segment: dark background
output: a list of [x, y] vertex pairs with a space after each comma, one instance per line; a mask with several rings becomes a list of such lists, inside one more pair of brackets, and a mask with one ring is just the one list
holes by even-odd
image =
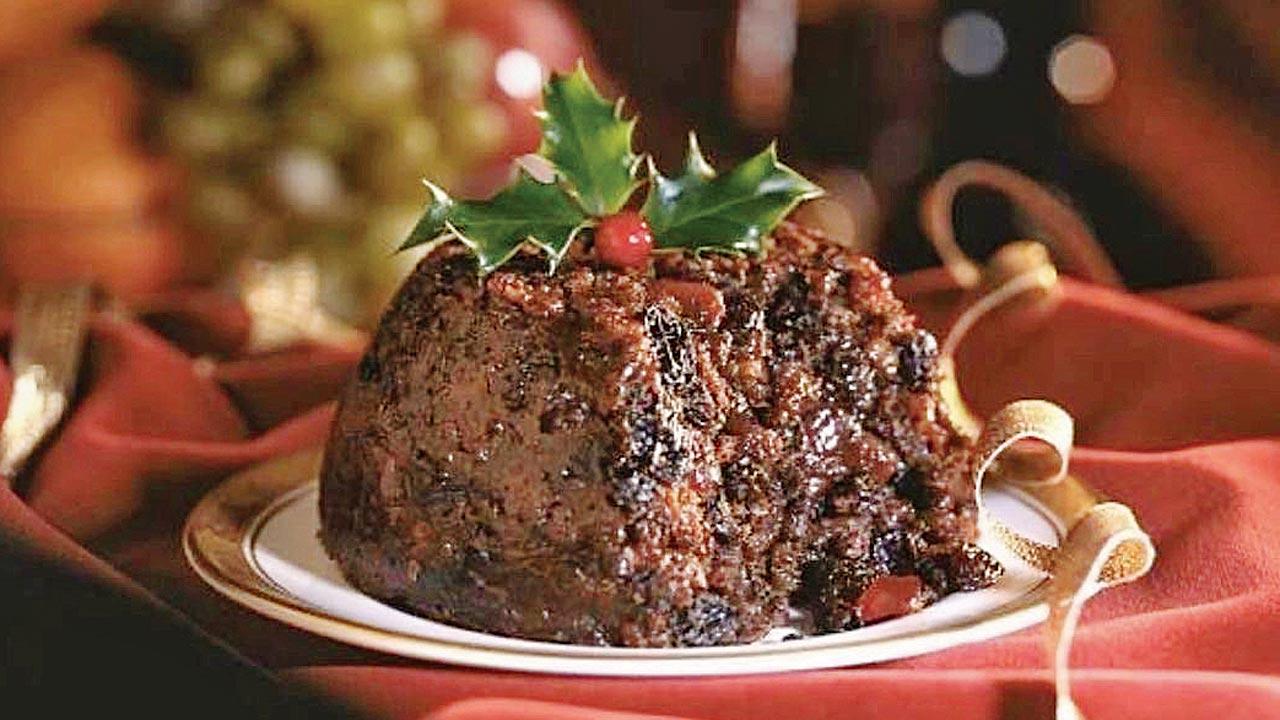
[[[778, 131], [786, 159], [808, 172], [834, 165], [863, 169], [875, 185], [885, 218], [877, 250], [894, 272], [937, 264], [917, 229], [915, 199], [930, 179], [955, 162], [971, 158], [996, 159], [1060, 190], [1085, 214], [1131, 287], [1162, 286], [1203, 279], [1212, 274], [1206, 259], [1178, 223], [1162, 212], [1124, 167], [1100, 155], [1077, 137], [1067, 104], [1057, 96], [1047, 78], [1046, 59], [1054, 46], [1071, 34], [1090, 32], [1084, 4], [1073, 2], [928, 2], [924, 3], [847, 3], [820, 23], [800, 24], [793, 73], [793, 93], [784, 126]], [[605, 64], [644, 116], [641, 141], [669, 166], [680, 161], [684, 128], [696, 127], [712, 157], [739, 156], [756, 149], [770, 138], [743, 126], [732, 110], [727, 83], [737, 2], [677, 0], [643, 1], [573, 0]], [[964, 10], [980, 10], [1003, 26], [1008, 52], [997, 71], [983, 77], [963, 77], [947, 68], [939, 52], [939, 34], [947, 19]], [[957, 218], [960, 242], [978, 257], [1027, 231], [999, 197], [984, 191], [965, 191]], [[889, 169], [875, 151], [878, 135], [897, 120], [921, 131], [918, 143], [880, 154], [908, 159]], [[1227, 75], [1255, 75], [1246, 56]], [[1252, 91], [1255, 104], [1275, 90]], [[913, 10], [894, 10], [894, 6], [924, 6]]]

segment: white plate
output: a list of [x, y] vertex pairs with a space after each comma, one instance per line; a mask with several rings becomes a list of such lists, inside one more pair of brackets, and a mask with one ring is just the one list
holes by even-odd
[[[742, 646], [666, 649], [600, 648], [515, 639], [462, 629], [411, 615], [368, 597], [347, 584], [318, 541], [318, 494], [315, 453], [267, 465], [231, 479], [208, 495], [192, 514], [184, 534], [184, 549], [193, 568], [208, 583], [229, 598], [270, 617], [335, 640], [403, 656], [455, 664], [531, 672], [621, 676], [724, 675], [849, 666], [904, 658], [997, 637], [1041, 622], [1048, 616], [1043, 594], [1045, 577], [994, 541], [983, 545], [1005, 565], [1006, 573], [992, 588], [952, 595], [918, 613], [852, 631], [781, 641], [792, 630], [780, 627], [760, 642]], [[1056, 545], [1059, 523], [1020, 495], [996, 489], [985, 493], [988, 509], [1017, 531], [1047, 544]]]

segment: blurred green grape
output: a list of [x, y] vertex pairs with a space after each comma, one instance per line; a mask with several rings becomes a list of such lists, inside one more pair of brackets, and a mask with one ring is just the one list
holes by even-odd
[[371, 269], [358, 291], [366, 298], [366, 312], [370, 320], [376, 319], [377, 312], [393, 294], [399, 285], [400, 279], [407, 275], [428, 250], [424, 247], [402, 252], [397, 252], [399, 246], [417, 221], [422, 211], [422, 203], [398, 203], [370, 207], [364, 214], [364, 225], [360, 238], [360, 264]]
[[390, 126], [381, 131], [367, 154], [359, 160], [359, 173], [362, 184], [376, 196], [383, 199], [418, 198], [422, 191], [420, 179], [428, 175], [436, 164], [435, 159], [441, 151], [441, 141], [436, 125], [429, 117], [419, 115], [395, 118]]
[[387, 132], [388, 145], [391, 151], [401, 156], [414, 165], [424, 168], [440, 149], [440, 138], [435, 122], [425, 115], [412, 115], [403, 117], [393, 118]]
[[493, 50], [485, 39], [470, 33], [462, 33], [446, 40], [438, 49], [438, 74], [440, 89], [453, 101], [464, 98], [473, 99], [482, 95], [488, 82], [488, 75], [493, 65]]
[[237, 42], [233, 44], [210, 45], [197, 59], [197, 79], [202, 89], [216, 97], [231, 101], [250, 101], [264, 90], [271, 75], [271, 59], [260, 50], [246, 43]]
[[477, 102], [460, 109], [449, 117], [445, 126], [450, 142], [466, 153], [478, 156], [488, 154], [499, 148], [507, 135], [507, 117], [501, 108], [492, 103], [481, 103]]
[[393, 254], [425, 203], [424, 176], [450, 189], [505, 145], [508, 128], [504, 111], [487, 100], [495, 51], [485, 39], [444, 28], [445, 0], [137, 0], [145, 13], [140, 19], [185, 49], [194, 60], [194, 88], [161, 100], [155, 124], [164, 149], [186, 162], [190, 180], [186, 207], [191, 226], [207, 241], [229, 249], [228, 258], [277, 258], [304, 251], [318, 260], [331, 309], [351, 320], [369, 320], [417, 256]]
[[370, 260], [387, 259], [392, 257], [414, 226], [422, 213], [422, 203], [405, 203], [378, 205], [367, 209], [364, 216], [364, 225], [361, 241]]
[[269, 138], [270, 124], [266, 116], [254, 108], [241, 104], [224, 104], [196, 98], [185, 98], [174, 101], [166, 109], [160, 120], [161, 134], [167, 147], [181, 156], [198, 163], [228, 158], [237, 154], [242, 155], [262, 148]]
[[[325, 18], [341, 11], [343, 7], [351, 4], [353, 0], [271, 0], [270, 4], [279, 8], [296, 21], [305, 24], [314, 24], [320, 22]], [[234, 0], [240, 4], [248, 4], [247, 0]]]
[[283, 148], [275, 154], [270, 161], [268, 173], [271, 188], [276, 198], [285, 210], [303, 217], [328, 219], [341, 214], [345, 191], [345, 183], [338, 167], [331, 157], [316, 149], [303, 147]]
[[278, 142], [312, 147], [336, 155], [340, 155], [350, 150], [356, 141], [356, 133], [351, 121], [313, 83], [301, 83], [289, 93], [280, 106], [277, 138]]
[[358, 56], [382, 53], [407, 46], [410, 35], [410, 16], [404, 0], [363, 0], [363, 2], [347, 2], [323, 14], [313, 26], [320, 51], [327, 56]]
[[237, 38], [259, 52], [273, 64], [282, 64], [296, 60], [303, 49], [303, 42], [299, 32], [290, 21], [288, 15], [281, 10], [269, 5], [247, 4], [234, 4], [228, 8], [228, 17], [223, 21], [228, 36]]
[[329, 66], [325, 69], [327, 94], [349, 114], [375, 124], [382, 116], [409, 108], [421, 97], [420, 87], [421, 69], [412, 56], [404, 52], [390, 52]]

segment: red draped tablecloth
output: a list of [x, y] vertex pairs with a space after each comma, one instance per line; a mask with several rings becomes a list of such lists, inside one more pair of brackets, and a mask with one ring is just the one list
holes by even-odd
[[[186, 513], [203, 492], [235, 469], [322, 442], [332, 410], [330, 402], [356, 358], [353, 352], [306, 346], [254, 357], [239, 354], [249, 323], [236, 305], [212, 295], [188, 294], [152, 299], [136, 317], [98, 314], [90, 331], [87, 373], [74, 411], [14, 493], [0, 490], [0, 538], [50, 568], [69, 571], [80, 584], [72, 607], [87, 609], [111, 596], [138, 623], [153, 618], [179, 632], [180, 657], [226, 657], [272, 686], [336, 700], [347, 712], [378, 718], [620, 718], [644, 715], [704, 719], [909, 717], [926, 719], [1050, 717], [1052, 700], [1037, 630], [918, 658], [865, 668], [735, 678], [638, 680], [523, 675], [451, 668], [389, 657], [333, 643], [252, 615], [207, 590], [184, 564], [176, 538]], [[1280, 718], [1280, 368], [1280, 347], [1256, 335], [1219, 325], [1116, 291], [1065, 280], [1058, 302], [1020, 305], [987, 318], [970, 334], [958, 356], [960, 383], [976, 409], [987, 414], [1013, 398], [1042, 397], [1062, 403], [1076, 418], [1079, 447], [1072, 459], [1074, 473], [1135, 510], [1161, 553], [1149, 577], [1104, 593], [1088, 606], [1073, 655], [1078, 703], [1090, 718]], [[928, 271], [900, 279], [898, 287], [928, 325], [941, 329], [953, 317], [962, 296], [941, 273]], [[40, 677], [46, 693], [76, 693], [81, 677]], [[9, 372], [0, 363], [0, 408], [9, 396]], [[80, 642], [86, 654], [106, 639], [88, 633]], [[11, 318], [0, 312], [0, 336], [8, 336]]]

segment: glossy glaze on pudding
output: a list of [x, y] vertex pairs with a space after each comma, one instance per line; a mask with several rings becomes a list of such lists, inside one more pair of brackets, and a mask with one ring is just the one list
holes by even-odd
[[441, 246], [420, 263], [391, 305], [341, 402], [326, 453], [321, 492], [322, 542], [352, 584], [374, 597], [434, 620], [507, 636], [592, 645], [695, 646], [751, 642], [760, 637], [792, 607], [809, 612], [816, 633], [847, 629], [917, 609], [945, 594], [989, 585], [1001, 568], [976, 545], [970, 442], [949, 424], [937, 392], [937, 345], [891, 293], [889, 277], [872, 262], [792, 222], [781, 225], [761, 258], [660, 253], [645, 270], [621, 271], [599, 264], [583, 246], [551, 274], [544, 259], [529, 253], [478, 279], [474, 258], [458, 245]]

